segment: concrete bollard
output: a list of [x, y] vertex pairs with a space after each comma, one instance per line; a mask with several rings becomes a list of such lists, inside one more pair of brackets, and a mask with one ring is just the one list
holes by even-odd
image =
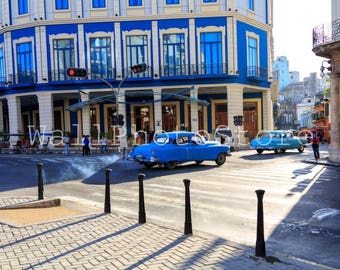
[[190, 184], [190, 180], [189, 179], [185, 179], [183, 180], [185, 187], [185, 217], [184, 230], [184, 234], [187, 235], [192, 235], [192, 228], [191, 215], [190, 196], [190, 192], [189, 188]]
[[145, 205], [144, 202], [144, 195], [143, 180], [145, 176], [144, 174], [138, 174], [139, 188], [139, 223], [146, 223]]
[[263, 198], [265, 191], [263, 190], [256, 190], [257, 197], [258, 201], [257, 218], [257, 236], [256, 241], [255, 256], [260, 257], [265, 257], [266, 255], [265, 243], [264, 236], [264, 230], [263, 211]]
[[111, 213], [110, 193], [110, 180], [109, 176], [112, 170], [110, 169], [106, 169], [105, 172], [106, 176], [105, 189], [105, 195], [104, 212], [107, 213]]
[[38, 175], [38, 200], [43, 200], [44, 198], [43, 194], [44, 190], [43, 182], [42, 171], [43, 164], [42, 163], [38, 163], [37, 165]]

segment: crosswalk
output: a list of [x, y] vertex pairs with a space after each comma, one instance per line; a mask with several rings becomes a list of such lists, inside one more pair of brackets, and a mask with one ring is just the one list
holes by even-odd
[[[191, 170], [179, 168], [175, 174], [165, 170], [160, 170], [156, 173], [152, 170], [141, 170], [145, 174], [144, 187], [145, 205], [147, 217], [160, 224], [180, 228], [184, 221], [184, 188], [183, 179], [187, 178], [191, 180], [190, 189], [192, 220], [195, 229], [213, 234], [246, 244], [252, 244], [256, 230], [257, 199], [255, 190], [260, 189], [265, 190], [264, 202], [267, 222], [266, 235], [270, 235], [277, 225], [288, 215], [290, 210], [296, 205], [309, 187], [319, 180], [315, 177], [322, 172], [324, 166], [314, 165], [293, 161], [276, 161], [265, 165], [259, 162], [256, 166], [245, 166], [241, 169], [236, 158], [227, 165], [208, 170], [204, 165]], [[115, 212], [137, 218], [138, 214], [139, 191], [136, 173], [135, 181], [124, 182], [111, 186], [112, 212]], [[88, 197], [97, 202], [104, 202], [104, 193], [98, 188], [93, 187]], [[208, 162], [207, 166], [212, 165]], [[250, 162], [246, 161], [245, 165]]]

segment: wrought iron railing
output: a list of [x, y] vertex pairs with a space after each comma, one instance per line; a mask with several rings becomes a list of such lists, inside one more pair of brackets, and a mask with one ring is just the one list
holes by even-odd
[[313, 29], [313, 47], [315, 47], [324, 44], [340, 40], [340, 17], [339, 19], [333, 20], [331, 23], [319, 25]]
[[268, 69], [262, 68], [263, 67], [253, 66], [248, 66], [247, 69], [247, 75], [248, 79], [255, 80], [259, 80], [264, 81], [268, 80]]
[[217, 63], [215, 64], [206, 64], [184, 65], [176, 66], [166, 65], [162, 65], [160, 68], [160, 77], [173, 77], [175, 78], [183, 76], [223, 76], [227, 75], [227, 65], [224, 63]]

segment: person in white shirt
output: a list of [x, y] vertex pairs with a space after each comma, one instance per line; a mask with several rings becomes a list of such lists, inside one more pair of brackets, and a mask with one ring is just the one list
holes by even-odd
[[69, 155], [69, 151], [70, 139], [67, 133], [66, 133], [63, 139], [64, 147], [64, 152], [65, 156], [68, 156]]
[[99, 142], [100, 144], [100, 149], [101, 153], [104, 153], [107, 149], [107, 139], [103, 136], [102, 136]]

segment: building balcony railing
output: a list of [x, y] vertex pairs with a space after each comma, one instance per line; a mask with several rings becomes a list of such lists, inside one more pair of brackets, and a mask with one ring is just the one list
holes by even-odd
[[1, 86], [6, 86], [4, 87], [16, 85], [22, 86], [26, 86], [24, 85], [30, 86], [36, 83], [36, 73], [32, 71], [24, 71], [17, 73], [8, 75], [7, 78], [3, 78], [3, 80], [4, 81], [0, 82]]
[[256, 66], [248, 66], [247, 69], [247, 78], [251, 80], [263, 81], [267, 81], [268, 79], [268, 69], [263, 68]]
[[313, 29], [313, 47], [316, 47], [323, 44], [329, 43], [340, 40], [340, 18], [339, 18], [327, 24], [323, 24], [318, 26]]
[[[208, 65], [202, 64], [175, 66], [164, 65], [160, 67], [159, 74], [155, 74], [153, 68], [149, 67], [145, 72], [137, 73], [131, 72], [129, 68], [125, 68], [120, 75], [115, 68], [114, 68], [103, 71], [87, 69], [87, 75], [85, 78], [69, 77], [67, 74], [67, 69], [51, 70], [48, 74], [47, 78], [41, 78], [45, 83], [58, 84], [70, 83], [70, 81], [84, 80], [96, 82], [96, 80], [121, 81], [126, 75], [128, 80], [134, 81], [139, 80], [151, 80], [154, 78], [169, 80], [200, 78], [222, 78], [239, 76], [240, 72], [235, 72], [235, 74], [228, 74], [228, 65], [225, 63], [217, 63]], [[10, 85], [15, 87], [15, 85], [21, 86], [27, 84], [31, 85], [37, 82], [37, 77], [35, 72], [23, 72], [8, 76], [11, 80], [5, 80], [1, 83], [0, 79], [0, 87], [6, 87]], [[248, 66], [246, 70], [247, 72], [247, 79], [254, 81], [268, 81], [268, 69], [255, 66]]]
[[215, 64], [206, 64], [184, 65], [173, 66], [169, 65], [164, 65], [160, 67], [160, 77], [166, 78], [167, 79], [171, 79], [171, 77], [175, 79], [179, 77], [188, 76], [193, 77], [191, 76], [203, 77], [207, 76], [212, 77], [222, 77], [228, 75], [227, 72], [227, 64], [223, 63], [217, 63]]

